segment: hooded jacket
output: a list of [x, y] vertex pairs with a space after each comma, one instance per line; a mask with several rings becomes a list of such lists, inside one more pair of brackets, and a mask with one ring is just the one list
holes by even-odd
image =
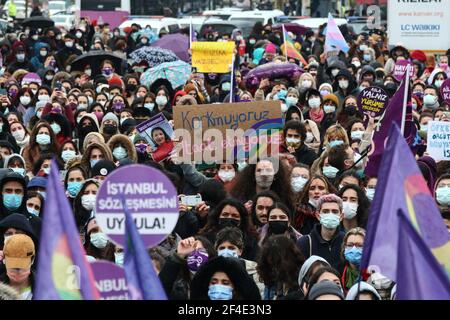
[[50, 47], [47, 43], [41, 42], [37, 42], [34, 46], [34, 55], [31, 59], [31, 64], [34, 66], [35, 70], [39, 70], [43, 68], [44, 68], [44, 62], [48, 55], [44, 57], [43, 58], [40, 54], [40, 50], [45, 47], [49, 53], [51, 51]]
[[[334, 93], [338, 98], [339, 100], [339, 104], [337, 108], [336, 112], [338, 115], [341, 111], [343, 107], [342, 105], [345, 98], [346, 97], [354, 92], [357, 85], [355, 79], [351, 73], [346, 69], [342, 69], [335, 78], [333, 83], [333, 87]], [[339, 84], [337, 79], [341, 77], [345, 77], [344, 78], [348, 79], [349, 83], [348, 87], [345, 92], [339, 87]]]
[[22, 185], [24, 193], [21, 204], [18, 209], [14, 210], [10, 210], [5, 207], [3, 201], [3, 194], [1, 194], [0, 213], [0, 221], [4, 218], [8, 216], [13, 213], [18, 213], [25, 214], [27, 213], [26, 206], [26, 198], [25, 194], [27, 189], [26, 187], [26, 183], [25, 178], [20, 175], [20, 174], [12, 172], [7, 172], [3, 177], [0, 182], [0, 190], [3, 190], [4, 185], [8, 182], [12, 181], [16, 181], [20, 183]]
[[15, 138], [10, 134], [10, 126], [5, 116], [0, 111], [0, 117], [2, 120], [3, 126], [0, 126], [0, 141], [4, 140], [10, 143], [12, 147], [14, 153], [19, 153], [20, 149], [16, 142]]
[[112, 153], [113, 149], [114, 151], [114, 147], [120, 144], [126, 149], [128, 156], [126, 157], [134, 163], [137, 163], [137, 152], [135, 147], [128, 137], [126, 135], [120, 134], [116, 134], [118, 135], [115, 135], [109, 140], [107, 144]]
[[92, 149], [97, 148], [101, 150], [104, 156], [104, 159], [107, 160], [113, 161], [113, 157], [111, 151], [106, 144], [102, 143], [92, 143], [85, 150], [81, 159], [81, 165], [85, 170], [86, 172], [91, 173], [90, 156]]
[[191, 284], [191, 300], [209, 300], [208, 294], [210, 279], [217, 272], [225, 272], [230, 279], [234, 287], [233, 292], [233, 300], [261, 300], [261, 296], [258, 288], [251, 276], [247, 272], [244, 264], [240, 259], [220, 257], [220, 256], [210, 260], [204, 265], [199, 270], [194, 277]]
[[[32, 219], [30, 219], [25, 215], [18, 213], [13, 213], [0, 221], [0, 247], [3, 248], [4, 242], [4, 233], [10, 228], [14, 228], [22, 231], [32, 239], [36, 249], [39, 243], [38, 237], [33, 227]], [[40, 224], [40, 220], [38, 217], [34, 217], [38, 220], [34, 220], [34, 222], [39, 221]]]
[[[29, 58], [26, 53], [26, 47], [24, 43], [20, 41], [18, 41], [13, 44], [12, 48], [12, 55], [13, 55], [12, 59], [13, 62], [8, 65], [8, 70], [10, 73], [14, 73], [17, 69], [22, 69], [26, 70], [30, 72], [35, 72], [36, 70], [29, 60]], [[25, 54], [25, 58], [23, 62], [19, 62], [17, 59], [16, 55], [18, 52], [20, 47], [21, 48], [22, 48]]]
[[219, 84], [219, 95], [214, 95], [211, 99], [211, 103], [220, 103], [224, 102], [224, 100], [229, 93], [229, 91], [223, 91], [222, 88], [222, 84], [226, 82], [230, 82], [231, 85], [231, 76], [227, 74], [223, 76], [222, 76], [220, 81]]
[[[89, 132], [84, 138], [82, 142], [82, 148], [79, 149], [83, 151], [83, 154], [87, 147], [89, 142], [90, 140], [91, 142], [91, 137], [95, 136], [101, 143], [105, 143], [105, 140], [103, 136], [98, 132]], [[81, 140], [80, 138], [80, 142], [81, 144]]]

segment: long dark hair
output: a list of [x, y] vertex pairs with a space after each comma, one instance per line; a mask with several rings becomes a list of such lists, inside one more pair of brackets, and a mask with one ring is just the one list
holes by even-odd
[[[256, 164], [249, 164], [246, 168], [237, 175], [231, 194], [234, 197], [239, 199], [248, 200], [254, 198], [256, 194], [256, 180], [255, 178]], [[291, 188], [290, 179], [286, 168], [283, 162], [276, 164], [273, 163], [277, 160], [270, 158], [265, 159], [261, 159], [258, 163], [262, 161], [270, 161], [273, 165], [275, 169], [278, 165], [278, 171], [275, 173], [273, 182], [270, 188], [270, 190], [276, 193], [280, 198], [282, 202], [288, 205], [292, 203], [293, 197], [293, 193]]]
[[235, 208], [239, 213], [241, 218], [240, 223], [239, 229], [244, 233], [244, 237], [253, 236], [257, 237], [257, 232], [254, 226], [246, 209], [242, 203], [237, 200], [232, 198], [228, 198], [220, 202], [213, 212], [208, 215], [208, 219], [206, 225], [199, 231], [199, 235], [204, 235], [215, 232], [219, 232], [219, 218], [221, 213], [225, 206], [229, 205]]
[[340, 189], [337, 195], [342, 198], [343, 195], [346, 190], [350, 189], [354, 190], [357, 194], [358, 200], [358, 204], [357, 215], [356, 215], [358, 227], [366, 228], [366, 224], [367, 224], [370, 205], [370, 202], [366, 195], [366, 194], [358, 185], [350, 184], [351, 185], [347, 185]]
[[294, 241], [282, 235], [275, 235], [270, 237], [269, 237], [262, 247], [261, 257], [258, 263], [257, 271], [263, 283], [267, 286], [273, 286], [279, 284], [287, 284], [290, 289], [298, 289], [298, 274], [305, 260], [303, 255], [296, 245]]
[[83, 227], [86, 225], [89, 220], [91, 212], [87, 210], [82, 206], [81, 199], [84, 193], [84, 190], [91, 184], [95, 184], [98, 188], [99, 186], [98, 182], [92, 179], [90, 179], [85, 181], [77, 196], [75, 198], [73, 204], [73, 212], [75, 217], [76, 223], [78, 228]]

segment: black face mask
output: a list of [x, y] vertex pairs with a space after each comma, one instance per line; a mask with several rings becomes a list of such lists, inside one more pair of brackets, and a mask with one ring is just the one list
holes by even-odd
[[88, 133], [92, 132], [96, 132], [96, 128], [95, 126], [91, 124], [92, 125], [85, 126], [81, 128], [81, 131], [82, 135], [86, 136]]
[[270, 221], [268, 222], [269, 226], [269, 231], [273, 234], [277, 235], [285, 233], [288, 229], [288, 221]]
[[136, 90], [137, 86], [136, 84], [127, 84], [126, 87], [126, 91], [129, 92], [134, 92]]
[[117, 126], [116, 126], [112, 124], [105, 124], [103, 129], [104, 133], [109, 134], [113, 134], [117, 132]]
[[239, 223], [239, 221], [235, 219], [231, 218], [220, 218], [219, 221], [219, 228], [222, 229], [226, 227], [238, 227]]
[[355, 115], [357, 110], [356, 107], [357, 106], [345, 106], [344, 110], [347, 115], [351, 116]]

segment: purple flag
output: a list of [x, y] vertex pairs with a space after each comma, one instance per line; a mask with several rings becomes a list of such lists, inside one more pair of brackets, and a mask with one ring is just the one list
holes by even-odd
[[192, 42], [193, 42], [197, 41], [194, 26], [193, 28], [192, 18], [192, 16], [190, 20], [189, 31], [189, 48], [193, 47], [192, 46]]
[[70, 204], [67, 199], [60, 180], [57, 163], [53, 158], [46, 188], [47, 194], [43, 216], [36, 281], [34, 299], [39, 300], [95, 300], [101, 298], [96, 288], [93, 274], [90, 266], [86, 259]]
[[[406, 83], [404, 79], [397, 91], [390, 100], [385, 112], [380, 121], [380, 126], [375, 130], [373, 138], [371, 150], [369, 153], [369, 160], [365, 169], [365, 175], [370, 177], [377, 176], [382, 156], [385, 150], [385, 144], [392, 123], [396, 123], [400, 128], [402, 120], [402, 108], [404, 100]], [[406, 111], [405, 134], [408, 144], [412, 145], [416, 136], [416, 128], [413, 120], [411, 104], [408, 104]], [[407, 94], [409, 95], [409, 89]], [[409, 97], [407, 101], [410, 101]]]
[[369, 217], [361, 265], [361, 269], [364, 270], [371, 266], [378, 269], [377, 271], [396, 281], [398, 264], [397, 255], [399, 237], [398, 230], [399, 220], [396, 211], [401, 210], [406, 213], [408, 217], [436, 258], [444, 267], [450, 276], [450, 236], [428, 187], [408, 146], [401, 134], [397, 125], [393, 124], [389, 135], [389, 139], [380, 166], [376, 190]]
[[126, 236], [124, 267], [129, 292], [130, 292], [132, 300], [167, 300], [166, 294], [158, 277], [154, 269], [148, 253], [145, 247], [141, 237], [138, 232], [135, 224], [124, 199], [122, 200], [125, 216], [125, 238]]
[[402, 235], [399, 239], [398, 248], [397, 293], [396, 300], [450, 300], [450, 281], [445, 272], [423, 240], [414, 228], [406, 216], [404, 212], [400, 210], [398, 214], [399, 220], [399, 228], [398, 233]]

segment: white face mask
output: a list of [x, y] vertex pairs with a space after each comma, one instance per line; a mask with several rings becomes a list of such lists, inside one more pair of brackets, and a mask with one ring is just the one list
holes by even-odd
[[334, 76], [332, 77], [336, 77], [338, 74], [340, 70], [338, 69], [333, 69], [331, 72], [331, 74]]
[[163, 96], [157, 96], [155, 100], [156, 104], [160, 106], [165, 106], [167, 103], [168, 102], [167, 97]]
[[88, 194], [90, 195], [84, 195], [81, 197], [81, 201], [82, 205], [86, 210], [90, 211], [94, 209], [96, 201], [96, 195], [94, 195]]
[[339, 86], [340, 88], [345, 90], [346, 89], [348, 88], [349, 84], [348, 80], [340, 80], [339, 82]]
[[303, 188], [307, 182], [309, 180], [304, 178], [300, 176], [298, 177], [293, 177], [291, 180], [291, 186], [293, 190], [293, 191], [297, 193], [303, 190]]
[[310, 98], [308, 101], [310, 107], [314, 109], [316, 109], [320, 107], [320, 98]]
[[364, 131], [360, 130], [356, 130], [358, 131], [352, 131], [351, 134], [351, 139], [354, 140], [362, 140], [363, 134], [364, 136]]
[[347, 202], [343, 202], [343, 208], [344, 218], [349, 220], [354, 218], [356, 216], [358, 207], [358, 203], [353, 203], [346, 201]]
[[219, 170], [218, 173], [219, 178], [224, 182], [228, 182], [235, 178], [235, 173], [236, 172], [232, 171]]
[[25, 132], [26, 131], [18, 129], [20, 130], [17, 130], [13, 132], [12, 133], [13, 137], [17, 140], [15, 141], [21, 141], [24, 139], [25, 135]]
[[301, 86], [304, 88], [310, 88], [312, 85], [312, 81], [308, 80], [303, 80]]
[[101, 249], [105, 248], [108, 242], [108, 239], [106, 235], [102, 232], [97, 232], [90, 235], [90, 241], [96, 248]]
[[313, 136], [312, 132], [307, 132], [306, 137], [306, 138], [305, 142], [307, 143], [311, 143], [314, 139], [314, 134]]
[[21, 96], [20, 98], [20, 102], [23, 106], [27, 106], [31, 101], [31, 98], [28, 96]]
[[41, 101], [45, 102], [50, 101], [50, 96], [48, 95], [39, 95], [38, 98], [39, 101]]

